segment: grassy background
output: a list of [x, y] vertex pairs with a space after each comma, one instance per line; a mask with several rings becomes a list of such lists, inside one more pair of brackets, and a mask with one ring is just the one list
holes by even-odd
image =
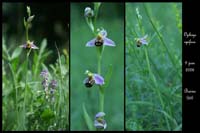
[[[179, 3], [145, 3], [145, 8], [143, 3], [126, 3], [126, 130], [182, 130], [182, 62], [182, 58], [182, 5]], [[150, 42], [148, 46], [137, 47], [134, 38], [142, 37], [147, 34], [148, 34]], [[139, 12], [142, 17], [140, 25], [136, 15], [136, 8], [138, 8]], [[146, 49], [148, 57], [144, 54]], [[149, 61], [148, 64], [147, 57]]]
[[[83, 81], [86, 77], [85, 73], [84, 75], [85, 70], [89, 70], [92, 72], [97, 72], [97, 55], [95, 47], [91, 48], [85, 47], [86, 43], [94, 37], [86, 23], [84, 16], [84, 10], [87, 5], [93, 8], [92, 3], [71, 3], [71, 31], [70, 45], [71, 53], [70, 60], [71, 64], [70, 71], [71, 78], [70, 97], [70, 130], [88, 130], [85, 122], [83, 118], [82, 104], [85, 103], [86, 108], [93, 121], [95, 115], [98, 111], [98, 90], [97, 86], [93, 86], [93, 87], [89, 89], [84, 86]], [[105, 47], [102, 59], [102, 74], [104, 77], [111, 63], [113, 66], [113, 72], [109, 86], [105, 90], [105, 103], [104, 107], [106, 115], [105, 118], [107, 122], [107, 130], [124, 130], [124, 64], [124, 9], [123, 4], [109, 3], [102, 3], [97, 20], [97, 27], [102, 27], [107, 30], [108, 34], [108, 38], [112, 39], [116, 43], [116, 47]]]

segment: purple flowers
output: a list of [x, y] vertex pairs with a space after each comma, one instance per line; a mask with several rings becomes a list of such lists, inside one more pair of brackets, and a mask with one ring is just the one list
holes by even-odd
[[55, 88], [57, 85], [57, 81], [55, 80], [51, 80], [51, 81], [50, 85], [52, 89], [56, 89]]
[[45, 93], [48, 89], [48, 71], [47, 70], [43, 70], [40, 74], [44, 79], [42, 82], [42, 86], [44, 87]]
[[138, 43], [136, 44], [138, 48], [139, 47], [142, 45], [148, 45], [147, 39], [148, 35], [144, 35], [146, 36], [140, 38], [136, 38], [135, 41]]
[[41, 71], [40, 75], [44, 78], [48, 78], [48, 71], [46, 70], [42, 70], [44, 71]]
[[97, 37], [87, 42], [86, 45], [88, 47], [100, 46], [104, 45], [109, 46], [115, 46], [115, 44], [111, 39], [107, 38], [107, 34], [106, 30], [102, 29], [98, 34]]
[[107, 126], [107, 124], [103, 117], [105, 116], [105, 113], [104, 112], [100, 112], [96, 114], [95, 118], [94, 125], [97, 129], [101, 129], [105, 130]]
[[50, 84], [48, 81], [49, 80], [48, 75], [48, 71], [47, 70], [43, 70], [42, 72], [41, 70], [40, 77], [41, 75], [43, 79], [42, 84], [43, 87], [45, 92], [46, 98], [47, 99], [49, 99], [49, 94], [51, 98], [53, 102], [54, 100], [54, 93], [57, 86], [57, 81], [55, 80], [51, 80]]
[[92, 73], [90, 71], [86, 70], [85, 75], [86, 73], [88, 77], [84, 80], [84, 82], [85, 86], [90, 88], [91, 87], [95, 84], [94, 83], [97, 85], [103, 85], [104, 83], [104, 78], [98, 74]]
[[35, 46], [33, 41], [27, 41], [26, 43], [20, 46], [21, 47], [27, 49], [39, 49], [36, 45]]

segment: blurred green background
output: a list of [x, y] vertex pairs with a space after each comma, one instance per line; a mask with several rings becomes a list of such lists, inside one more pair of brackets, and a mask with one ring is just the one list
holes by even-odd
[[[83, 83], [83, 81], [86, 77], [85, 72], [87, 70], [91, 70], [89, 71], [97, 73], [97, 52], [95, 47], [85, 47], [86, 43], [94, 37], [87, 24], [84, 17], [84, 11], [85, 7], [89, 6], [93, 9], [93, 3], [71, 3], [70, 36], [70, 70], [70, 107], [70, 130], [88, 130], [85, 122], [83, 117], [82, 104], [85, 103], [86, 108], [90, 116], [94, 120], [95, 115], [98, 111], [98, 103], [99, 98], [98, 91], [99, 91], [97, 86], [93, 86], [92, 88], [86, 88]], [[106, 114], [105, 118], [108, 126], [106, 130], [124, 130], [124, 4], [118, 3], [102, 3], [99, 12], [97, 20], [97, 29], [102, 27], [107, 30], [108, 34], [107, 37], [111, 39], [116, 43], [116, 47], [105, 47], [102, 59], [102, 74], [104, 77], [111, 63], [113, 66], [113, 72], [109, 86], [105, 90], [105, 98], [104, 111]]]
[[29, 35], [31, 42], [32, 40], [34, 41], [36, 46], [40, 47], [40, 45], [41, 41], [45, 38], [47, 39], [48, 49], [53, 51], [53, 54], [51, 54], [51, 57], [46, 60], [46, 63], [54, 63], [57, 53], [55, 47], [55, 43], [62, 52], [62, 49], [67, 49], [68, 51], [69, 41], [69, 25], [68, 27], [69, 21], [69, 9], [69, 5], [66, 3], [61, 3], [57, 2], [51, 3], [39, 3], [35, 2], [29, 3], [27, 2], [23, 3], [17, 2], [19, 3], [14, 3], [4, 2], [2, 8], [2, 33], [5, 41], [8, 46], [11, 50], [25, 43], [26, 42], [25, 35], [25, 30], [23, 22], [24, 17], [28, 18], [27, 17], [27, 13], [26, 6], [30, 6], [32, 15], [36, 15], [32, 22], [32, 26], [30, 30], [29, 31]]

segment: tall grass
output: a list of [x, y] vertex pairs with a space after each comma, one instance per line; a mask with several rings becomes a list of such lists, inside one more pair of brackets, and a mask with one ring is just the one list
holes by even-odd
[[[143, 4], [139, 3], [127, 3], [126, 6], [126, 67], [126, 130], [182, 130], [182, 87], [181, 80], [182, 82], [181, 67], [182, 67], [181, 60], [182, 49], [181, 44], [181, 39], [182, 35], [178, 26], [177, 22], [180, 22], [182, 18], [177, 13], [181, 14], [181, 4], [175, 3], [147, 3]], [[134, 38], [139, 38], [147, 34], [148, 34], [148, 39], [149, 44], [137, 48]], [[135, 12], [138, 7], [139, 13]], [[165, 20], [170, 20], [170, 23], [169, 23]], [[137, 16], [141, 14], [141, 18]]]

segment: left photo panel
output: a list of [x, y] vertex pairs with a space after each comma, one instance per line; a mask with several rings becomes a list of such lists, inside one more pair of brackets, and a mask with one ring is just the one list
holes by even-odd
[[9, 131], [11, 130], [16, 131], [59, 131], [65, 131], [69, 130], [69, 53], [68, 55], [69, 48], [69, 4], [65, 3], [2, 3], [2, 131]]

